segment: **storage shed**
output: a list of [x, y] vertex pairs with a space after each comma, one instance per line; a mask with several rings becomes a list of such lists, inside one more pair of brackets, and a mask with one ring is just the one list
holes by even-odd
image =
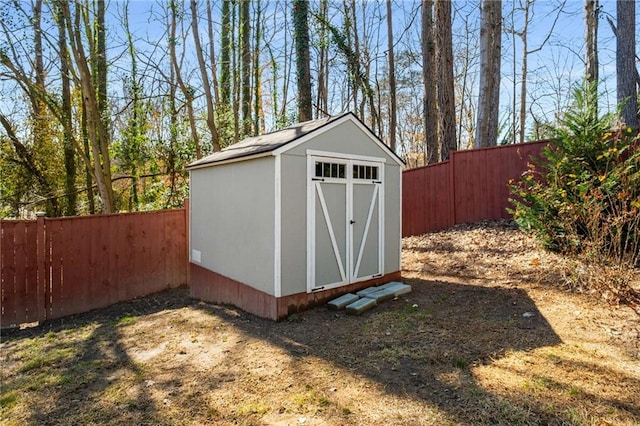
[[231, 304], [256, 315], [277, 320], [345, 293], [400, 279], [401, 261], [401, 170], [404, 163], [351, 112], [342, 115], [301, 123], [276, 132], [249, 138], [190, 164], [190, 289], [192, 297], [210, 302]]

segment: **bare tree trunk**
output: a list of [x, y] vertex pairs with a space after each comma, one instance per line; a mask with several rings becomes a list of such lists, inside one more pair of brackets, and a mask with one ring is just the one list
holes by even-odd
[[[99, 99], [101, 90], [106, 98], [106, 87], [96, 87], [96, 84], [101, 85], [102, 78], [97, 75], [106, 75], [106, 51], [100, 51], [101, 41], [91, 48], [90, 62], [96, 67], [92, 75], [84, 48], [81, 24], [82, 11], [80, 10], [83, 6], [75, 2], [74, 20], [72, 21], [68, 2], [60, 2], [63, 12], [73, 54], [78, 71], [86, 117], [86, 127], [92, 155], [93, 165], [93, 171], [102, 205], [102, 211], [107, 214], [115, 212], [115, 208], [111, 177], [111, 165], [108, 147], [109, 143], [107, 124], [108, 118], [102, 116], [100, 107], [106, 108]], [[104, 11], [96, 13], [97, 20], [104, 19]], [[104, 7], [104, 1], [98, 1], [97, 6], [99, 10]], [[104, 31], [104, 21], [101, 26], [98, 22], [98, 32]], [[87, 38], [91, 41], [90, 33]]]
[[[355, 0], [351, 0], [349, 3], [345, 0], [344, 3], [344, 14], [345, 18], [344, 27], [344, 51], [359, 52], [359, 42], [356, 21], [355, 4]], [[350, 90], [353, 103], [352, 109], [363, 119], [364, 112], [359, 109], [359, 93], [360, 83], [359, 79], [360, 75], [357, 71], [359, 64], [353, 62], [357, 59], [354, 54], [347, 57], [347, 69], [349, 70], [351, 83]]]
[[[235, 31], [232, 31], [230, 44], [232, 48], [231, 70], [232, 84], [232, 100], [233, 126], [234, 142], [240, 141], [240, 127], [241, 123], [240, 114], [240, 101], [241, 91], [240, 82], [241, 53], [241, 49], [236, 49], [235, 47], [240, 40], [241, 35], [237, 33], [237, 38]], [[231, 16], [232, 28], [240, 27], [241, 25], [239, 15], [241, 14], [237, 11], [236, 2], [233, 2]]]
[[261, 51], [260, 46], [260, 42], [262, 35], [262, 28], [261, 24], [262, 14], [261, 0], [255, 0], [254, 40], [253, 59], [253, 92], [253, 112], [254, 116], [253, 120], [254, 134], [259, 134], [264, 133], [264, 120], [261, 125], [261, 120], [263, 114], [262, 107], [262, 97], [260, 55]]
[[64, 133], [63, 146], [65, 169], [66, 173], [65, 180], [66, 203], [65, 214], [69, 216], [73, 216], [77, 214], [77, 192], [75, 187], [75, 183], [77, 175], [75, 156], [75, 149], [71, 132], [72, 126], [71, 119], [72, 115], [70, 71], [70, 59], [67, 44], [65, 22], [63, 13], [59, 5], [55, 5], [58, 24], [58, 44], [60, 64], [61, 84], [61, 118]]
[[175, 74], [175, 78], [185, 98], [185, 104], [187, 112], [191, 135], [194, 143], [197, 158], [202, 158], [202, 153], [200, 141], [197, 131], [193, 102], [194, 97], [193, 90], [185, 84], [181, 74], [181, 66], [178, 60], [175, 47], [177, 42], [176, 33], [178, 9], [178, 3], [174, 0], [170, 0], [169, 4], [170, 14], [169, 30], [170, 34], [169, 46], [170, 62]]
[[638, 118], [638, 109], [637, 90], [635, 78], [636, 73], [635, 62], [635, 15], [636, 1], [617, 0], [616, 5], [617, 24], [616, 55], [617, 95], [617, 102], [623, 105], [620, 118], [626, 125], [637, 129], [639, 125]]
[[437, 93], [438, 113], [438, 128], [440, 151], [440, 156], [442, 161], [448, 160], [450, 155], [450, 151], [455, 151], [457, 147], [455, 115], [455, 104], [453, 68], [452, 24], [451, 9], [451, 2], [448, 0], [437, 0], [435, 8], [436, 22], [437, 71], [438, 83]]
[[586, 30], [585, 39], [586, 61], [586, 78], [587, 82], [596, 85], [596, 94], [599, 75], [598, 46], [597, 39], [598, 31], [599, 0], [585, 0], [585, 16]]
[[[177, 172], [176, 168], [179, 130], [179, 120], [177, 104], [177, 90], [180, 83], [178, 82], [179, 74], [177, 66], [170, 66], [170, 72], [168, 84], [169, 86], [168, 100], [167, 98], [169, 113], [169, 150], [166, 162], [166, 171], [169, 176], [169, 195], [165, 203], [165, 208], [169, 206], [177, 190]], [[175, 36], [175, 17], [173, 12], [171, 12], [169, 28], [170, 40], [170, 46], [174, 44]], [[170, 57], [170, 61], [175, 60], [175, 46], [174, 48], [174, 54]]]
[[209, 57], [210, 63], [212, 84], [214, 96], [215, 104], [218, 105], [220, 104], [220, 99], [219, 86], [217, 76], [217, 72], [215, 50], [215, 43], [213, 25], [212, 9], [211, 0], [206, 0], [207, 22], [207, 29], [209, 45]]
[[473, 107], [473, 103], [469, 98], [472, 96], [467, 96], [467, 88], [469, 84], [469, 73], [471, 69], [471, 64], [474, 59], [471, 53], [473, 48], [470, 41], [471, 32], [469, 29], [469, 23], [467, 18], [464, 22], [465, 28], [465, 40], [464, 47], [462, 72], [460, 78], [462, 83], [459, 87], [459, 96], [458, 96], [460, 108], [459, 109], [460, 113], [458, 119], [458, 126], [456, 135], [458, 140], [457, 147], [464, 149], [463, 144], [463, 124], [468, 123], [464, 128], [468, 136], [469, 140], [473, 138], [473, 125], [475, 121], [475, 117], [472, 111]]
[[231, 103], [231, 91], [230, 52], [231, 46], [230, 42], [231, 24], [231, 4], [232, 0], [222, 0], [222, 19], [221, 42], [221, 57], [220, 64], [221, 70], [220, 85], [221, 101], [223, 105], [229, 106]]
[[103, 202], [104, 213], [111, 213], [116, 211], [115, 201], [112, 186], [111, 163], [109, 148], [111, 138], [109, 129], [110, 127], [110, 115], [107, 94], [107, 69], [106, 46], [106, 32], [105, 17], [106, 7], [105, 0], [95, 0], [96, 14], [96, 42], [95, 55], [91, 62], [95, 65], [94, 73], [96, 80], [98, 115], [95, 119], [101, 123], [98, 129], [99, 150], [102, 158], [102, 166], [105, 177], [106, 196], [109, 198], [109, 205], [106, 209]]
[[241, 63], [242, 67], [241, 76], [242, 82], [241, 86], [242, 98], [241, 102], [242, 108], [242, 132], [244, 137], [252, 134], [251, 129], [252, 122], [251, 115], [251, 74], [252, 58], [250, 40], [251, 40], [250, 1], [241, 1], [240, 6], [241, 35], [240, 40], [242, 52], [242, 58]]
[[[85, 162], [85, 185], [87, 192], [89, 214], [94, 215], [96, 211], [95, 201], [94, 197], [93, 180], [94, 173], [92, 173], [93, 169], [90, 165], [90, 162]], [[87, 128], [87, 115], [86, 108], [83, 101], [81, 108], [81, 133], [83, 142], [84, 154], [88, 157], [91, 151], [89, 138], [89, 134]]]
[[522, 45], [522, 50], [521, 77], [520, 94], [519, 117], [519, 143], [525, 143], [526, 112], [527, 102], [527, 87], [529, 46], [528, 45], [528, 31], [530, 7], [530, 3], [528, 1], [524, 10], [524, 26], [521, 33]]
[[[33, 118], [34, 122], [33, 129], [33, 144], [38, 145], [45, 144], [47, 140], [51, 137], [48, 127], [47, 109], [42, 95], [46, 94], [45, 72], [43, 58], [42, 33], [41, 25], [42, 19], [42, 0], [36, 0], [33, 6], [34, 47], [35, 63], [35, 90], [31, 89], [30, 99], [32, 104]], [[46, 203], [47, 214], [51, 216], [60, 216], [62, 212], [59, 204], [57, 198], [49, 198]], [[45, 192], [45, 196], [50, 197], [52, 188], [48, 180], [40, 180], [41, 187]]]
[[296, 48], [296, 68], [298, 99], [298, 119], [301, 123], [312, 119], [312, 106], [311, 89], [310, 68], [309, 45], [308, 9], [309, 5], [307, 0], [294, 0], [293, 7], [294, 40]]
[[482, 147], [495, 146], [497, 141], [499, 102], [501, 45], [502, 0], [481, 0], [480, 59], [480, 72], [479, 95], [475, 147], [478, 148]]
[[321, 0], [319, 7], [320, 24], [319, 37], [320, 42], [319, 51], [317, 79], [317, 111], [316, 116], [320, 116], [328, 114], [328, 87], [329, 65], [329, 52], [327, 27], [325, 22], [328, 18], [328, 0]]
[[123, 6], [123, 27], [127, 41], [127, 48], [131, 62], [131, 85], [129, 95], [131, 99], [131, 115], [128, 120], [126, 130], [123, 134], [122, 140], [123, 152], [121, 155], [121, 169], [128, 171], [131, 176], [131, 181], [129, 203], [128, 211], [137, 211], [139, 208], [138, 187], [139, 169], [142, 140], [144, 136], [143, 123], [144, 115], [141, 98], [142, 92], [138, 74], [138, 61], [132, 33], [129, 24], [129, 4], [127, 0]]
[[[283, 82], [281, 86], [281, 100], [279, 108], [275, 108], [276, 114], [276, 121], [278, 128], [282, 127], [288, 123], [287, 112], [287, 97], [289, 90], [292, 65], [292, 59], [294, 55], [295, 43], [290, 44], [290, 39], [286, 36], [291, 33], [289, 30], [289, 14], [285, 12], [282, 19], [285, 30], [285, 36], [283, 42], [283, 51], [285, 55], [282, 66], [282, 74]], [[278, 70], [280, 66], [272, 55], [272, 63], [274, 72]], [[274, 90], [274, 101], [276, 94]], [[285, 7], [289, 3], [285, 2]]]
[[[213, 95], [207, 71], [207, 65], [205, 61], [200, 39], [198, 25], [198, 17], [196, 0], [191, 0], [190, 4], [191, 8], [192, 22], [192, 30], [197, 58], [201, 76], [203, 92], [205, 97], [207, 112], [207, 117], [206, 121], [211, 137], [211, 143], [213, 151], [216, 152], [221, 150], [217, 127], [215, 121], [215, 115]], [[196, 158], [200, 158], [201, 154], [200, 155]]]
[[433, 26], [433, 0], [422, 0], [422, 41], [421, 45], [423, 60], [423, 82], [424, 86], [423, 101], [424, 127], [424, 134], [426, 149], [426, 153], [425, 164], [433, 164], [437, 162], [439, 158], [437, 149], [438, 143], [438, 132], [436, 90], [435, 49], [435, 44]]
[[393, 29], [392, 22], [392, 15], [391, 0], [386, 0], [387, 20], [387, 29], [388, 51], [389, 81], [390, 116], [389, 129], [389, 146], [394, 153], [396, 149], [396, 137], [397, 115], [396, 83], [395, 72], [395, 65]]

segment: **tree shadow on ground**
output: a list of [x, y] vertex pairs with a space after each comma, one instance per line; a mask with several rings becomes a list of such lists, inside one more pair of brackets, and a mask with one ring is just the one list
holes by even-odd
[[[344, 374], [375, 384], [380, 392], [364, 392], [370, 399], [390, 395], [434, 410], [421, 411], [441, 413], [445, 422], [461, 424], [580, 424], [569, 408], [525, 392], [525, 380], [533, 380], [551, 396], [576, 392], [591, 403], [626, 412], [626, 418], [640, 416], [633, 394], [626, 400], [618, 390], [603, 398], [561, 376], [567, 365], [574, 364], [574, 370], [595, 371], [602, 366], [565, 355], [561, 340], [524, 290], [516, 288], [480, 286], [419, 279], [405, 279], [414, 290], [357, 317], [319, 307], [278, 323], [251, 315], [233, 307], [209, 304], [189, 299], [187, 289], [171, 290], [89, 313], [58, 320], [33, 329], [20, 330], [3, 337], [3, 349], [35, 338], [37, 350], [50, 354], [12, 377], [13, 383], [2, 383], [5, 388], [24, 389], [23, 380], [30, 380], [43, 404], [30, 406], [26, 424], [166, 424], [185, 423], [216, 424], [296, 424], [297, 418], [296, 404], [260, 405], [269, 390], [283, 398], [305, 399], [336, 385], [332, 381]], [[316, 397], [321, 409], [316, 420], [337, 424], [355, 424], [363, 422], [329, 392]], [[532, 354], [545, 350], [550, 371], [537, 377], [526, 370], [529, 366], [509, 364], [513, 353]], [[520, 381], [500, 389], [487, 387], [477, 372], [485, 367]], [[621, 377], [619, 372], [602, 370], [599, 377], [626, 381], [629, 389], [640, 390], [640, 379], [631, 375]], [[410, 424], [438, 424], [438, 419], [404, 418], [395, 423]], [[331, 374], [314, 371], [321, 364], [331, 366]], [[357, 394], [361, 381], [344, 390]], [[243, 392], [252, 394], [242, 401], [232, 399]], [[139, 354], [157, 354], [148, 363]], [[393, 424], [396, 418], [389, 416], [384, 420]], [[221, 407], [221, 400], [233, 404]]]
[[187, 306], [190, 301], [183, 296], [184, 289], [167, 291], [146, 297], [116, 304], [106, 308], [53, 320], [39, 326], [3, 331], [2, 342], [7, 350], [26, 339], [31, 339], [19, 355], [26, 360], [10, 381], [3, 377], [3, 393], [10, 395], [13, 389], [26, 389], [41, 397], [36, 404], [29, 405], [25, 423], [42, 425], [77, 424], [110, 424], [117, 418], [117, 423], [144, 424], [161, 424], [163, 415], [153, 400], [145, 383], [144, 366], [132, 360], [121, 340], [121, 328], [137, 318], [155, 313]]
[[[550, 409], [541, 402], [512, 399], [492, 393], [479, 384], [471, 369], [490, 364], [515, 351], [526, 352], [562, 344], [561, 340], [524, 290], [468, 285], [446, 282], [411, 279], [406, 281], [413, 286], [413, 292], [383, 304], [359, 317], [354, 317], [320, 308], [297, 315], [289, 321], [274, 323], [243, 313], [237, 309], [201, 303], [196, 307], [233, 325], [252, 338], [264, 340], [285, 350], [294, 358], [317, 357], [325, 360], [337, 367], [380, 383], [387, 393], [424, 402], [439, 409], [455, 422], [467, 424], [564, 424], [571, 421], [563, 411]], [[622, 408], [634, 414], [640, 414], [631, 405], [620, 404]]]

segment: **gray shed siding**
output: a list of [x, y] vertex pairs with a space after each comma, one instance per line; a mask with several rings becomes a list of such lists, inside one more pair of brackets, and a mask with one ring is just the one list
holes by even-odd
[[384, 256], [384, 273], [390, 273], [401, 269], [400, 251], [401, 245], [401, 185], [402, 171], [396, 163], [386, 162], [385, 167], [385, 213], [384, 236], [385, 241]]
[[[250, 283], [253, 287], [274, 296], [274, 196], [275, 174], [273, 157], [266, 157], [249, 161], [245, 161], [192, 170], [190, 176], [191, 206], [190, 210], [191, 242], [191, 261], [205, 268], [244, 283]], [[201, 251], [201, 262], [194, 262], [193, 250]]]
[[282, 270], [281, 279], [281, 288], [282, 296], [294, 294], [306, 291], [307, 258], [306, 249], [307, 226], [306, 197], [307, 186], [306, 156], [298, 156], [283, 154], [281, 158], [282, 176], [281, 182], [282, 186], [281, 215], [282, 222], [281, 233], [281, 266]]
[[351, 121], [345, 121], [342, 124], [329, 129], [320, 134], [316, 135], [305, 143], [297, 146], [287, 151], [286, 154], [291, 155], [298, 155], [305, 156], [308, 149], [339, 153], [344, 153], [363, 156], [383, 157], [390, 161], [395, 161], [388, 154], [373, 143], [367, 134], [362, 131], [358, 125]]

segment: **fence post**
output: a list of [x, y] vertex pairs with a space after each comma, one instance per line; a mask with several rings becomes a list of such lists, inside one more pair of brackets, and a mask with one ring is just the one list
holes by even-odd
[[457, 219], [456, 204], [457, 204], [456, 199], [455, 169], [455, 167], [457, 150], [450, 153], [449, 164], [449, 168], [450, 176], [449, 180], [450, 194], [450, 217], [453, 223], [449, 226], [454, 226], [458, 223]]
[[43, 322], [47, 317], [47, 277], [48, 267], [47, 269], [46, 243], [45, 212], [37, 212], [36, 246], [37, 254], [36, 258], [37, 260], [37, 302], [38, 310], [37, 315], [39, 324]]
[[190, 199], [186, 198], [184, 203], [185, 219], [185, 224], [186, 234], [185, 238], [186, 244], [186, 283], [187, 287], [190, 287]]

